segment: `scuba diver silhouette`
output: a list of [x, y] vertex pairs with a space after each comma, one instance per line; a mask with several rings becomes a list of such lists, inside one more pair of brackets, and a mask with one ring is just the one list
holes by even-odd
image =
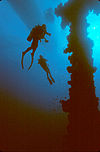
[[46, 26], [44, 23], [42, 26], [38, 25], [33, 28], [29, 35], [27, 39], [27, 41], [30, 41], [30, 43], [32, 39], [32, 43], [31, 46], [27, 48], [23, 53], [22, 51], [22, 58], [21, 62], [22, 66], [22, 69], [24, 69], [23, 63], [24, 55], [31, 50], [33, 50], [31, 54], [32, 60], [31, 59], [31, 64], [28, 69], [28, 71], [31, 67], [33, 63], [34, 54], [38, 46], [38, 42], [40, 39], [40, 43], [42, 38], [43, 40], [44, 38], [45, 42], [49, 42], [48, 41], [45, 37], [46, 34], [50, 36], [51, 36], [51, 34], [47, 32], [46, 27]]
[[50, 84], [53, 85], [51, 84], [55, 83], [55, 81], [52, 76], [48, 67], [48, 63], [47, 65], [46, 61], [49, 61], [42, 57], [44, 56], [40, 55], [40, 57], [38, 60], [38, 65], [39, 63], [42, 68], [43, 68], [47, 75], [47, 78]]

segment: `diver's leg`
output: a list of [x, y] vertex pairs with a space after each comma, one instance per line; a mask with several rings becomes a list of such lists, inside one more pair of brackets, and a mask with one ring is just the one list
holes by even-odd
[[22, 60], [21, 58], [22, 69], [24, 69], [23, 63], [24, 55], [32, 49], [33, 48], [29, 47], [23, 52], [22, 53]]
[[31, 59], [31, 64], [28, 69], [29, 71], [32, 66], [34, 57], [34, 54], [38, 46], [38, 40], [34, 40], [32, 43], [31, 47], [33, 50], [32, 54], [31, 52], [32, 61]]
[[48, 72], [47, 73], [47, 78], [50, 84], [52, 85], [52, 82], [49, 77]]
[[48, 41], [44, 36], [45, 42], [49, 42]]
[[55, 81], [52, 76], [50, 72], [51, 71], [48, 72], [53, 82], [55, 83]]

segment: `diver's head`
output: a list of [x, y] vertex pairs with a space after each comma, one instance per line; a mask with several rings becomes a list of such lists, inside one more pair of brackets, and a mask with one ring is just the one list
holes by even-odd
[[44, 23], [42, 26], [43, 29], [46, 29], [46, 25]]
[[41, 54], [40, 56], [41, 60], [43, 57]]

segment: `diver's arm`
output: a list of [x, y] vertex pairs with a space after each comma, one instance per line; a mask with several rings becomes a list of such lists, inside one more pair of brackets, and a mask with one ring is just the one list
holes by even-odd
[[46, 34], [50, 36], [51, 36], [51, 33], [48, 33], [46, 30]]
[[48, 33], [46, 29], [45, 28], [45, 32], [44, 30], [45, 34], [46, 34], [50, 36], [51, 36], [51, 33]]
[[44, 36], [45, 42], [49, 42], [48, 41]]

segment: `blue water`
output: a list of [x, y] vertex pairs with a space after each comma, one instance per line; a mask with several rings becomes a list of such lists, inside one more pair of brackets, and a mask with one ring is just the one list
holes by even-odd
[[100, 98], [100, 90], [99, 92], [100, 86], [100, 14], [98, 14], [98, 15], [93, 12], [95, 11], [90, 11], [87, 17], [87, 23], [89, 23], [89, 25], [87, 29], [88, 33], [88, 37], [92, 40], [93, 40], [94, 45], [92, 49], [93, 49], [93, 56], [92, 56], [94, 60], [94, 66], [97, 67], [97, 70], [95, 74], [94, 75], [95, 84], [96, 88], [96, 96]]
[[[26, 3], [22, 6], [18, 3], [15, 9], [14, 4], [12, 5], [6, 1], [0, 2], [0, 69], [1, 73], [0, 78], [0, 88], [8, 90], [10, 92], [18, 98], [23, 101], [33, 105], [34, 106], [45, 109], [52, 110], [56, 108], [57, 112], [61, 110], [61, 106], [59, 105], [58, 101], [66, 96], [68, 99], [68, 91], [69, 87], [67, 81], [71, 78], [66, 69], [66, 67], [70, 64], [68, 60], [68, 54], [66, 55], [62, 52], [67, 46], [68, 42], [65, 37], [68, 36], [70, 32], [69, 31], [70, 27], [68, 26], [64, 29], [61, 28], [61, 18], [57, 18], [54, 13], [54, 10], [62, 1], [63, 5], [68, 1], [66, 0], [54, 0], [56, 1], [50, 0], [49, 1], [43, 0], [35, 0], [33, 5], [33, 1], [29, 0], [26, 11], [29, 14], [25, 15], [25, 9], [20, 9], [26, 6]], [[34, 25], [39, 23], [41, 26], [44, 22], [47, 26], [47, 30], [52, 34], [51, 37], [47, 36], [49, 43], [44, 43], [46, 42], [39, 43], [39, 46], [35, 54], [34, 64], [28, 73], [27, 69], [30, 64], [31, 57], [29, 52], [25, 57], [24, 63], [25, 67], [25, 71], [21, 69], [21, 54], [26, 48], [30, 46], [30, 43], [26, 41], [28, 35], [31, 29]], [[100, 39], [99, 35], [100, 31], [99, 27], [100, 21], [100, 15], [96, 16], [93, 12], [88, 15], [87, 21], [91, 24], [88, 28], [89, 38], [93, 39], [94, 43], [93, 54], [94, 64], [98, 69], [95, 75], [95, 79], [96, 91], [97, 96], [100, 96], [99, 91], [100, 82], [99, 79], [99, 52], [100, 44], [99, 46]], [[48, 61], [49, 67], [52, 75], [55, 79], [56, 83], [51, 86], [46, 78], [46, 74], [43, 70], [38, 63], [38, 59], [40, 54], [44, 56]], [[35, 17], [37, 18], [32, 18], [32, 12]], [[29, 11], [30, 8], [34, 12]]]

